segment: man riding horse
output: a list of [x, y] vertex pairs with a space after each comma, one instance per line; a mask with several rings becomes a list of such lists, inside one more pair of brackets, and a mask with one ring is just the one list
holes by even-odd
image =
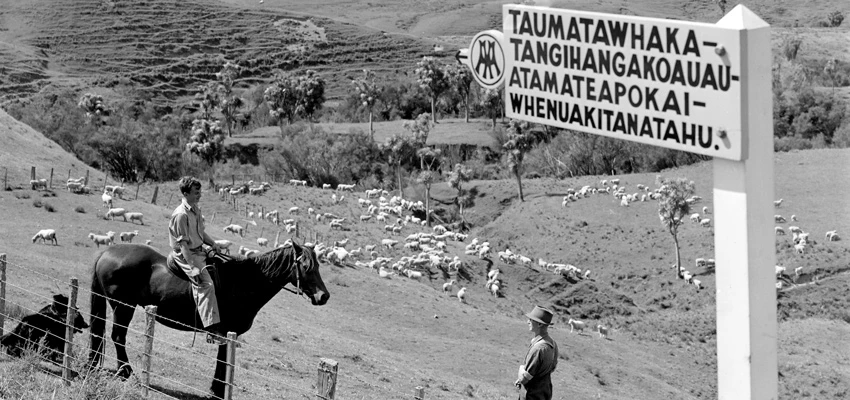
[[173, 211], [169, 225], [169, 243], [172, 250], [170, 256], [188, 276], [191, 283], [193, 295], [204, 328], [208, 333], [206, 342], [224, 345], [226, 334], [221, 328], [219, 311], [214, 284], [206, 264], [206, 254], [203, 249], [202, 244], [210, 245], [217, 254], [220, 250], [214, 239], [205, 232], [203, 218], [198, 203], [201, 197], [201, 182], [194, 177], [186, 176], [179, 180], [178, 186], [183, 198], [180, 205]]

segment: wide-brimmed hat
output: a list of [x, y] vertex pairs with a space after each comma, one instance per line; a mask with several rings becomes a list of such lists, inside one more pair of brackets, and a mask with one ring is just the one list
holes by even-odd
[[552, 325], [553, 312], [549, 309], [538, 306], [535, 306], [534, 310], [524, 315], [532, 320], [545, 325]]

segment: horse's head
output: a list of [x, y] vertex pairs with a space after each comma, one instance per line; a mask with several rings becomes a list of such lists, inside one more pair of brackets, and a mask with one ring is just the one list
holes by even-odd
[[330, 295], [320, 274], [319, 267], [319, 263], [315, 253], [312, 249], [302, 246], [295, 246], [298, 256], [299, 281], [298, 284], [303, 292], [310, 300], [313, 305], [325, 305], [329, 299]]

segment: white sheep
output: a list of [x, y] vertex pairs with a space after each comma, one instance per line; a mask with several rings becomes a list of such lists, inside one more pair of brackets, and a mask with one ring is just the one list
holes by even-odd
[[795, 252], [799, 254], [804, 254], [805, 252], [805, 244], [796, 244], [795, 246], [794, 244]]
[[710, 214], [710, 211], [707, 206], [704, 206], [702, 209], [703, 214]]
[[396, 273], [386, 270], [384, 266], [379, 266], [378, 271], [379, 277], [389, 279], [389, 278]]
[[778, 223], [785, 223], [786, 221], [786, 219], [780, 215], [774, 215], [775, 222]]
[[776, 226], [775, 229], [775, 234], [778, 235], [786, 235], [786, 234], [785, 230], [781, 227], [780, 226]]
[[577, 331], [583, 331], [586, 326], [584, 322], [570, 318], [568, 322], [568, 323], [570, 327], [570, 332]]
[[124, 214], [125, 221], [129, 219], [130, 222], [133, 223], [133, 221], [139, 221], [141, 225], [144, 225], [143, 216], [144, 218], [143, 213], [139, 212], [128, 212]]
[[136, 231], [128, 232], [121, 232], [119, 235], [122, 242], [125, 242], [132, 243], [133, 238], [139, 234], [139, 230], [134, 230]]
[[[114, 222], [114, 217], [119, 216], [124, 217], [125, 212], [127, 211], [123, 208], [110, 208], [106, 213], [104, 219], [110, 219]], [[126, 221], [126, 216], [125, 218], [125, 223]]]
[[334, 241], [333, 246], [335, 247], [339, 247], [343, 248], [348, 244], [349, 240], [349, 238], [345, 238], [345, 239], [337, 241]]
[[443, 287], [443, 292], [450, 295], [452, 287], [456, 282], [455, 280], [451, 280], [451, 281], [444, 283], [442, 289]]
[[229, 254], [230, 250], [229, 249], [232, 245], [233, 244], [231, 241], [223, 239], [219, 239], [221, 240], [215, 240], [215, 244], [217, 244], [224, 254]]
[[608, 328], [600, 324], [596, 326], [600, 338], [607, 338], [609, 330], [608, 329]]
[[689, 219], [694, 222], [698, 223], [700, 220], [700, 214], [698, 213], [694, 213], [690, 215]]
[[778, 277], [785, 274], [786, 272], [786, 267], [779, 266], [775, 266], [775, 275]]
[[89, 238], [96, 244], [98, 248], [101, 244], [105, 245], [109, 245], [113, 244], [113, 240], [112, 237], [108, 236], [100, 235], [95, 235], [94, 233], [90, 233]]
[[795, 276], [799, 277], [800, 276], [803, 269], [803, 267], [801, 266], [796, 268], [795, 269]]
[[32, 242], [35, 243], [37, 239], [41, 239], [42, 243], [46, 243], [46, 241], [51, 241], [54, 245], [58, 245], [58, 240], [56, 236], [56, 231], [53, 229], [44, 229], [37, 232], [35, 236], [32, 238]]
[[704, 227], [710, 227], [711, 225], [711, 219], [707, 218], [706, 218], [699, 221], [699, 224]]
[[44, 189], [45, 190], [47, 189], [47, 185], [48, 183], [46, 179], [40, 179], [36, 180], [31, 180], [30, 182], [32, 190]]
[[331, 189], [332, 187], [332, 185], [330, 184], [324, 183], [326, 184], [322, 184], [322, 188], [323, 190], [327, 189]]
[[269, 242], [267, 238], [257, 238], [257, 243], [259, 247], [268, 247], [268, 244]]
[[390, 249], [399, 242], [397, 240], [389, 239], [382, 239], [381, 244], [382, 242], [382, 246], [384, 246]]
[[792, 221], [797, 221], [797, 217], [796, 215], [792, 215], [791, 218]]
[[494, 297], [494, 298], [498, 298], [500, 294], [500, 287], [498, 283], [498, 281], [497, 281], [490, 285], [490, 291], [493, 293]]
[[841, 240], [840, 236], [836, 233], [831, 234], [833, 235], [828, 236], [828, 241], [837, 241]]
[[498, 269], [495, 269], [488, 271], [487, 277], [488, 275], [488, 280], [492, 280], [496, 278], [497, 278], [501, 271]]
[[361, 222], [364, 222], [370, 220], [372, 217], [372, 215], [360, 215], [359, 219], [360, 219]]
[[692, 283], [697, 289], [698, 290], [702, 289], [701, 282], [700, 280], [694, 279], [693, 278]]
[[465, 303], [465, 296], [467, 288], [466, 287], [462, 287], [457, 293], [456, 295], [459, 300], [461, 303]]
[[104, 192], [102, 195], [102, 200], [105, 207], [105, 208], [109, 209], [113, 208], [113, 197], [110, 195], [104, 190]]
[[410, 279], [421, 279], [423, 276], [422, 272], [418, 271], [414, 271], [409, 269], [407, 269], [403, 271]]
[[289, 214], [298, 214], [300, 210], [299, 207], [292, 207], [288, 210]]
[[774, 203], [775, 207], [780, 207], [784, 199], [778, 199], [780, 200], [775, 200]]
[[226, 233], [229, 232], [233, 234], [237, 234], [241, 237], [244, 237], [244, 227], [235, 224], [231, 224], [229, 225], [224, 227], [222, 231]]

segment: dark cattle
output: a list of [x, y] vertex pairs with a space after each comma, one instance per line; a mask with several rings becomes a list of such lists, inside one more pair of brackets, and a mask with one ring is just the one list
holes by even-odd
[[[8, 354], [15, 357], [21, 357], [25, 348], [33, 348], [40, 353], [44, 352], [49, 359], [58, 362], [62, 357], [65, 341], [67, 309], [68, 298], [62, 294], [53, 296], [53, 304], [44, 307], [38, 313], [25, 316], [18, 325], [9, 333], [0, 337], [0, 342]], [[76, 333], [89, 327], [80, 313], [76, 312], [74, 319], [74, 326]]]

